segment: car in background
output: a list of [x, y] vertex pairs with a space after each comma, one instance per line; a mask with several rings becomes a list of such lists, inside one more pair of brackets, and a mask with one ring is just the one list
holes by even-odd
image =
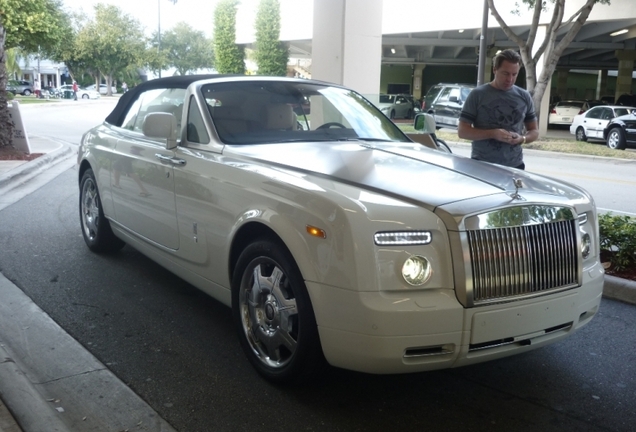
[[[99, 89], [99, 93], [103, 95], [107, 94], [108, 90], [108, 86], [105, 84], [100, 84]], [[89, 90], [96, 91], [96, 85], [94, 84], [86, 87], [84, 89]], [[111, 94], [117, 94], [117, 90], [116, 86], [111, 86]]]
[[20, 94], [26, 96], [30, 96], [33, 92], [33, 85], [27, 81], [23, 80], [13, 80], [11, 79], [7, 81], [6, 91], [14, 94], [15, 95]]
[[379, 101], [378, 108], [388, 117], [392, 119], [399, 118], [412, 119], [415, 113], [415, 103], [411, 95], [397, 94], [398, 95], [381, 94], [379, 97]]
[[[100, 93], [93, 90], [89, 90], [85, 88], [79, 87], [77, 94], [77, 98], [86, 99], [98, 99], [101, 97]], [[60, 87], [60, 92], [63, 94], [69, 91], [71, 92], [71, 98], [72, 96], [73, 86], [70, 84], [65, 84]]]
[[610, 120], [616, 117], [625, 115], [631, 113], [636, 108], [632, 107], [609, 105], [599, 105], [591, 108], [585, 112], [575, 116], [570, 127], [570, 133], [575, 135], [576, 141], [586, 141], [589, 139], [596, 139], [603, 140], [604, 136], [603, 132]]
[[474, 85], [462, 84], [448, 84], [440, 83], [430, 88], [425, 97], [422, 106], [422, 111], [433, 115], [438, 129], [444, 127], [457, 128], [461, 112], [463, 105], [471, 91], [474, 89]]
[[607, 148], [623, 150], [630, 146], [636, 146], [636, 110], [628, 114], [612, 119], [607, 125], [603, 132], [603, 136], [606, 141]]
[[583, 113], [589, 109], [589, 105], [587, 101], [581, 100], [563, 100], [565, 101], [560, 101], [555, 104], [550, 111], [548, 121], [548, 125], [560, 126], [565, 125], [571, 125], [575, 116]]
[[616, 101], [616, 105], [631, 106], [636, 106], [636, 95], [632, 94], [622, 94]]
[[[397, 374], [463, 366], [531, 350], [562, 340], [590, 322], [597, 313], [602, 298], [604, 271], [600, 260], [597, 211], [590, 195], [578, 186], [535, 174], [450, 154], [410, 140], [400, 128], [361, 94], [339, 85], [304, 79], [251, 76], [186, 75], [147, 80], [129, 91], [102, 123], [83, 134], [78, 151], [79, 227], [87, 247], [97, 253], [116, 252], [128, 244], [232, 309], [227, 315], [247, 359], [263, 377], [279, 384], [320, 377], [326, 364], [359, 372]], [[435, 128], [431, 116], [422, 115], [417, 130], [431, 133]]]

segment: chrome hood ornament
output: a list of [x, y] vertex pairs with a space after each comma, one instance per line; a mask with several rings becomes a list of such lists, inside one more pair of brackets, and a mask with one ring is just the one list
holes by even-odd
[[522, 189], [524, 186], [522, 179], [513, 177], [513, 179], [512, 180], [516, 190], [508, 195], [514, 200], [516, 200], [525, 201], [525, 197], [524, 199], [519, 193], [519, 189]]

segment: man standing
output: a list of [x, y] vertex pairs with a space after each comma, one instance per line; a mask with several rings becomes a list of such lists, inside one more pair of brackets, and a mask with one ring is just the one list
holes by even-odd
[[40, 98], [41, 96], [41, 86], [39, 80], [36, 78], [35, 77], [33, 87], [36, 98]]
[[78, 100], [77, 95], [77, 93], [79, 89], [77, 84], [76, 81], [73, 81], [72, 88], [73, 93], [74, 97], [75, 102], [76, 101]]
[[471, 157], [475, 159], [521, 169], [526, 169], [523, 160], [522, 145], [536, 140], [539, 136], [537, 119], [531, 95], [526, 90], [514, 85], [521, 66], [521, 57], [517, 52], [507, 49], [496, 55], [493, 68], [494, 78], [492, 82], [479, 86], [471, 91], [462, 109], [458, 126], [458, 137], [473, 141]]

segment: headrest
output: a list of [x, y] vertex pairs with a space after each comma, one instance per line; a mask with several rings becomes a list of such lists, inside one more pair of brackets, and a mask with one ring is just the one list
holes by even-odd
[[218, 106], [216, 107], [211, 107], [210, 112], [213, 119], [230, 120], [245, 120], [241, 109], [237, 107], [231, 106]]
[[296, 117], [291, 106], [286, 104], [267, 105], [267, 129], [293, 129], [296, 123]]

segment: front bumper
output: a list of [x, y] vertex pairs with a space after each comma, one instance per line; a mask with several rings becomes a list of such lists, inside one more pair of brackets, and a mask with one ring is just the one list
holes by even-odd
[[465, 309], [456, 299], [453, 290], [427, 290], [395, 293], [377, 292], [355, 292], [310, 282], [306, 282], [313, 304], [324, 354], [328, 362], [334, 366], [362, 372], [382, 374], [415, 372], [456, 367], [495, 359], [531, 350], [563, 339], [590, 321], [597, 311], [601, 300], [603, 284], [603, 271], [599, 264], [585, 273], [581, 287], [558, 293], [526, 300]]

